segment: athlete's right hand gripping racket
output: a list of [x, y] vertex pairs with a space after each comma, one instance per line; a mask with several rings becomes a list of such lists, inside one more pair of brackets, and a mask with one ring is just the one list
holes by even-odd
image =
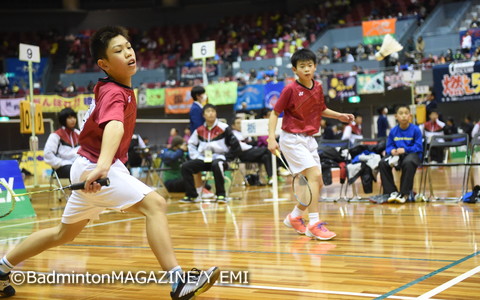
[[312, 199], [312, 195], [311, 188], [306, 177], [302, 173], [294, 174], [286, 163], [281, 156], [280, 151], [277, 149], [275, 155], [280, 158], [282, 163], [287, 170], [292, 176], [292, 186], [293, 194], [296, 200], [303, 206], [308, 207], [311, 203]]

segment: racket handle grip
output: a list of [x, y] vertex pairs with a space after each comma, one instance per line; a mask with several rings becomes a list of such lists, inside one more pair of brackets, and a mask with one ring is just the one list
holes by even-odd
[[[74, 190], [79, 190], [84, 189], [85, 183], [86, 182], [80, 182], [82, 183], [78, 183], [70, 185], [69, 189]], [[95, 182], [99, 183], [102, 186], [109, 186], [110, 184], [109, 178], [108, 177], [106, 178], [97, 179]]]
[[281, 157], [281, 154], [279, 150], [277, 149], [275, 150], [275, 154], [277, 157]]

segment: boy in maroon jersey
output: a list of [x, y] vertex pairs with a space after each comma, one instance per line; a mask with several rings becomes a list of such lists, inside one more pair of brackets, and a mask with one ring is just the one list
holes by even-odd
[[[298, 76], [298, 80], [286, 86], [280, 96], [269, 119], [269, 127], [268, 148], [273, 154], [278, 148], [282, 151], [293, 173], [301, 173], [306, 176], [312, 191], [313, 201], [309, 208], [309, 223], [306, 227], [302, 216], [307, 207], [297, 204], [291, 213], [285, 218], [284, 223], [287, 227], [293, 228], [297, 233], [306, 235], [314, 239], [327, 240], [333, 239], [337, 235], [325, 227], [326, 223], [319, 221], [318, 198], [322, 187], [321, 168], [317, 141], [311, 136], [319, 131], [322, 116], [337, 119], [345, 123], [351, 122], [355, 117], [351, 114], [340, 113], [329, 109], [325, 105], [322, 86], [313, 79], [316, 69], [316, 55], [309, 49], [300, 49], [291, 56], [292, 71]], [[280, 135], [280, 147], [275, 138], [275, 130], [279, 115], [284, 112], [282, 131]]]
[[[35, 232], [0, 260], [0, 296], [7, 297], [14, 295], [16, 291], [9, 284], [9, 271], [17, 264], [48, 249], [73, 240], [83, 229], [91, 219], [98, 219], [99, 214], [106, 208], [122, 211], [136, 212], [146, 217], [146, 230], [149, 244], [163, 270], [169, 271], [172, 283], [171, 299], [189, 299], [209, 289], [215, 282], [219, 275], [219, 268], [213, 267], [203, 273], [196, 269], [189, 273], [187, 280], [182, 280], [183, 272], [177, 262], [171, 243], [166, 214], [166, 200], [130, 174], [124, 164], [127, 160], [127, 154], [136, 121], [136, 99], [133, 91], [131, 78], [136, 72], [136, 64], [135, 53], [128, 39], [127, 31], [121, 27], [108, 26], [97, 31], [91, 38], [91, 53], [98, 65], [109, 77], [100, 80], [95, 87], [95, 103], [91, 106], [79, 138], [81, 147], [78, 152], [79, 156], [71, 167], [71, 182], [86, 181], [84, 190], [74, 191], [68, 201], [59, 226]], [[107, 187], [102, 187], [95, 180], [109, 176], [111, 184]]]

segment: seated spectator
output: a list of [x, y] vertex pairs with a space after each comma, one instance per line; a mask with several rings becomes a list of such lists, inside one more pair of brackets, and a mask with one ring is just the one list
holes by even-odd
[[474, 127], [474, 122], [473, 124], [472, 119], [469, 115], [465, 116], [464, 120], [461, 124], [460, 127], [462, 131], [468, 135], [473, 138], [472, 131]]
[[473, 127], [471, 133], [471, 138], [475, 137], [476, 135], [480, 133], [480, 121], [476, 123]]
[[[266, 136], [258, 136], [257, 139], [257, 146], [260, 147], [268, 147], [267, 138], [268, 140], [268, 135]], [[271, 110], [264, 108], [261, 113], [261, 118], [265, 119], [269, 119], [271, 112]]]
[[[440, 135], [444, 135], [443, 130], [445, 123], [439, 120], [439, 114], [435, 111], [431, 111], [429, 114], [429, 121], [422, 125], [420, 127], [423, 132], [424, 133], [427, 145], [429, 145], [432, 138], [432, 136]], [[431, 152], [430, 155], [432, 162], [443, 162], [443, 149], [440, 147], [434, 147]]]
[[416, 46], [415, 44], [416, 50], [416, 52], [421, 55], [422, 58], [425, 48], [425, 43], [422, 36], [419, 36], [417, 39]]
[[217, 201], [225, 203], [227, 201], [224, 184], [224, 171], [228, 168], [227, 159], [227, 153], [231, 152], [233, 156], [238, 156], [241, 150], [240, 146], [231, 129], [228, 125], [218, 120], [215, 106], [207, 103], [203, 108], [203, 115], [205, 119], [205, 124], [197, 128], [193, 133], [188, 143], [189, 155], [192, 160], [186, 162], [181, 166], [182, 177], [185, 182], [186, 196], [180, 201], [184, 203], [190, 203], [202, 201], [201, 200], [194, 184], [194, 175], [204, 171], [213, 171], [214, 176]]
[[355, 119], [350, 124], [346, 125], [343, 131], [342, 138], [340, 139], [345, 140], [349, 139], [352, 146], [356, 139], [363, 139], [362, 128], [362, 124], [363, 118], [360, 114], [355, 114]]
[[321, 134], [322, 139], [328, 140], [332, 140], [335, 139], [335, 135], [332, 126], [330, 126], [329, 122], [323, 118], [321, 120], [321, 124], [322, 136]]
[[191, 132], [189, 127], [186, 127], [184, 130], [184, 134], [183, 138], [185, 142], [185, 143], [189, 143], [188, 142], [191, 136]]
[[171, 128], [169, 137], [167, 141], [167, 147], [171, 147], [170, 146], [174, 137], [178, 135], [178, 130], [175, 128]]
[[65, 90], [61, 81], [58, 81], [54, 89], [55, 93], [59, 94], [59, 95], [63, 93], [64, 91]]
[[231, 126], [233, 133], [239, 142], [241, 148], [241, 152], [238, 156], [241, 162], [252, 162], [264, 164], [267, 173], [269, 184], [272, 176], [272, 161], [271, 157], [270, 152], [267, 147], [257, 147], [247, 142], [253, 142], [244, 138], [241, 132], [241, 119], [236, 117]]
[[472, 20], [471, 24], [470, 22], [470, 28], [476, 28], [480, 27], [480, 22], [477, 17], [474, 17]]
[[454, 55], [453, 56], [453, 60], [458, 61], [465, 60], [466, 58], [461, 49], [457, 49]]
[[77, 121], [76, 113], [70, 108], [65, 108], [60, 111], [58, 119], [62, 127], [50, 134], [45, 145], [44, 154], [45, 162], [51, 166], [56, 171], [59, 178], [70, 178], [70, 168], [77, 156], [77, 152], [79, 148], [79, 130], [75, 128]]
[[458, 132], [457, 126], [456, 126], [453, 118], [451, 117], [449, 117], [446, 122], [446, 124], [444, 128], [443, 129], [445, 135], [455, 134], [459, 133]]
[[[185, 193], [185, 184], [181, 172], [181, 165], [186, 161], [188, 156], [187, 153], [188, 149], [187, 144], [183, 138], [179, 136], [175, 136], [172, 140], [171, 146], [162, 150], [159, 156], [161, 159], [163, 168], [167, 168], [169, 169], [162, 172], [162, 179], [168, 192], [181, 193]], [[207, 189], [202, 187], [201, 176], [194, 176], [195, 186], [199, 195], [200, 193], [203, 198], [212, 198], [215, 196]]]
[[[411, 118], [411, 113], [407, 105], [397, 107], [396, 118], [399, 124], [390, 131], [387, 142], [386, 153], [386, 157], [380, 161], [379, 168], [381, 176], [382, 185], [384, 194], [388, 195], [387, 201], [393, 203], [405, 203], [408, 198], [411, 200], [414, 178], [417, 168], [421, 163], [422, 153], [423, 155], [422, 134], [418, 127], [410, 122]], [[402, 170], [400, 189], [399, 193], [395, 184], [392, 171], [392, 166], [398, 170]]]
[[10, 83], [9, 82], [8, 78], [5, 73], [1, 73], [0, 76], [0, 94], [8, 94], [8, 87]]
[[146, 146], [141, 136], [137, 134], [133, 134], [128, 151], [128, 156], [127, 167], [130, 168], [134, 168], [141, 167], [142, 165], [143, 159], [143, 155], [142, 155]]

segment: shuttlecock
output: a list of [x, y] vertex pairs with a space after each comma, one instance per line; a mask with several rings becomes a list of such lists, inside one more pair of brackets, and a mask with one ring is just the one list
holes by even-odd
[[380, 49], [379, 51], [375, 53], [375, 56], [376, 60], [380, 61], [384, 59], [386, 57], [391, 54], [399, 51], [403, 49], [403, 46], [390, 35], [388, 34], [385, 36]]

